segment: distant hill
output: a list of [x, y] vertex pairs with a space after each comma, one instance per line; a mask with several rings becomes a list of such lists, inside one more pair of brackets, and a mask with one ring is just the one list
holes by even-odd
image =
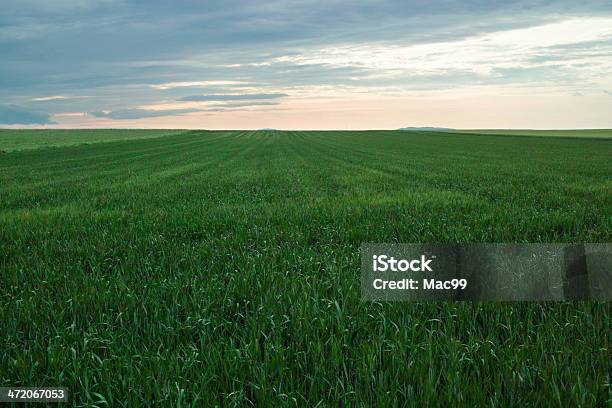
[[397, 130], [402, 131], [425, 131], [442, 132], [446, 132], [453, 131], [455, 130], [451, 128], [433, 127], [404, 127]]

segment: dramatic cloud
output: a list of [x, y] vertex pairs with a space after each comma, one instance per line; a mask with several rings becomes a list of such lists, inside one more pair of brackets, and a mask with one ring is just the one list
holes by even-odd
[[275, 99], [283, 97], [289, 95], [282, 93], [274, 93], [268, 94], [263, 93], [259, 94], [222, 94], [200, 95], [196, 95], [186, 96], [179, 99], [181, 101], [229, 101], [252, 100], [271, 99]]
[[[526, 69], [541, 68], [551, 65], [571, 68], [575, 63], [596, 62], [603, 69], [610, 70], [612, 57], [612, 17], [608, 18], [584, 18], [546, 24], [541, 26], [490, 33], [461, 40], [409, 45], [362, 44], [324, 48], [300, 54], [280, 57], [275, 61], [303, 65], [316, 65], [363, 68], [375, 73], [386, 72], [392, 75], [416, 76], [420, 78], [426, 75], [445, 75], [453, 71], [468, 72], [484, 76], [494, 76], [496, 70], [507, 69]], [[586, 55], [580, 44], [586, 44], [590, 53]], [[593, 43], [598, 42], [599, 46], [594, 56]], [[559, 55], [560, 48], [564, 50], [563, 54]]]
[[[390, 0], [386, 1], [312, 0], [229, 0], [221, 2], [114, 0], [59, 0], [50, 2], [14, 0], [0, 6], [0, 105], [18, 105], [23, 110], [35, 112], [42, 108], [60, 123], [94, 125], [91, 114], [65, 121], [67, 112], [100, 112], [111, 105], [113, 112], [99, 116], [123, 124], [129, 119], [141, 126], [178, 123], [171, 120], [193, 108], [193, 126], [207, 126], [212, 122], [232, 129], [242, 113], [237, 105], [230, 109], [210, 106], [207, 102], [275, 101], [265, 112], [276, 109], [286, 128], [291, 114], [297, 128], [312, 125], [312, 117], [322, 119], [338, 107], [355, 118], [349, 124], [395, 128], [405, 124], [405, 118], [426, 108], [440, 126], [453, 119], [437, 105], [440, 100], [452, 100], [457, 107], [484, 105], [493, 110], [486, 117], [509, 118], [506, 114], [515, 97], [539, 97], [538, 108], [530, 110], [529, 126], [554, 126], [563, 98], [581, 94], [581, 105], [562, 116], [569, 125], [612, 126], [612, 100], [603, 92], [612, 88], [612, 3], [608, 0], [559, 0], [552, 2], [485, 0]], [[340, 122], [324, 122], [336, 126], [345, 126], [346, 120], [335, 114]], [[248, 119], [254, 128], [259, 125], [254, 112]], [[145, 106], [168, 107], [151, 113]], [[513, 118], [503, 125], [520, 125]], [[164, 117], [166, 122], [145, 119]], [[221, 111], [217, 117], [211, 108]]]
[[47, 113], [37, 111], [33, 111], [16, 105], [0, 105], [0, 124], [5, 125], [38, 125], [51, 124], [56, 123], [50, 120], [50, 115]]

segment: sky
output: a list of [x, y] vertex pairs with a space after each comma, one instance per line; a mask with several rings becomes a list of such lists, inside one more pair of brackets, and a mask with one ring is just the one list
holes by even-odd
[[90, 128], [313, 129], [389, 129], [425, 126], [461, 128], [529, 128], [533, 129], [612, 128], [612, 1], [399, 0], [395, 1], [369, 0], [235, 0], [213, 1], [179, 0], [10, 0], [0, 6], [0, 127]]

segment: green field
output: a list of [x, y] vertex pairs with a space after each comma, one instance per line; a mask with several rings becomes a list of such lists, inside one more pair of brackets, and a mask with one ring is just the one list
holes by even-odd
[[466, 129], [464, 130], [455, 130], [452, 132], [461, 133], [497, 135], [528, 136], [561, 137], [599, 138], [612, 138], [612, 129], [592, 129], [570, 130], [544, 130], [522, 129]]
[[5, 152], [30, 149], [34, 149], [46, 147], [58, 147], [83, 144], [87, 144], [118, 141], [124, 140], [153, 138], [168, 135], [172, 135], [184, 133], [184, 130], [159, 130], [125, 129], [120, 130], [110, 129], [74, 130], [4, 130], [0, 129], [0, 153]]
[[16, 151], [21, 133], [3, 130], [0, 139], [0, 185], [0, 385], [63, 385], [71, 388], [75, 405], [132, 406], [156, 402], [156, 406], [265, 405], [310, 406], [345, 405], [500, 406], [604, 406], [610, 403], [610, 304], [593, 302], [509, 303], [367, 303], [360, 300], [360, 243], [369, 242], [610, 242], [612, 235], [612, 141], [604, 139], [537, 138], [386, 131], [358, 132], [187, 132], [151, 134], [152, 138], [125, 138], [110, 130], [95, 136], [100, 143], [81, 145], [88, 132], [75, 132], [76, 145], [36, 149], [35, 135], [26, 139], [29, 150]]

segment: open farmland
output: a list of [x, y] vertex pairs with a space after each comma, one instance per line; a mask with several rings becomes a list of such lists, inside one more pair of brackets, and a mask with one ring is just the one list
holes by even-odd
[[179, 134], [186, 131], [182, 130], [154, 130], [132, 129], [101, 129], [79, 130], [4, 130], [0, 129], [0, 152], [4, 152], [49, 147], [60, 147], [83, 144], [101, 143], [134, 139], [140, 139], [153, 138], [162, 136]]
[[461, 133], [483, 134], [492, 135], [530, 136], [554, 137], [589, 138], [612, 138], [612, 129], [595, 129], [573, 130], [543, 130], [521, 129], [465, 129], [463, 130], [452, 130], [452, 132]]
[[593, 302], [523, 303], [367, 303], [360, 300], [359, 245], [364, 242], [609, 242], [612, 237], [612, 141], [608, 139], [526, 137], [380, 131], [365, 132], [181, 131], [117, 140], [110, 130], [104, 143], [48, 148], [34, 144], [22, 151], [1, 144], [19, 138], [19, 131], [1, 132], [0, 195], [0, 384], [69, 386], [76, 404], [144, 405], [155, 399], [159, 405], [337, 405], [341, 400], [352, 405], [494, 405], [529, 406], [554, 401], [563, 406], [603, 406], [610, 402], [610, 304]]

